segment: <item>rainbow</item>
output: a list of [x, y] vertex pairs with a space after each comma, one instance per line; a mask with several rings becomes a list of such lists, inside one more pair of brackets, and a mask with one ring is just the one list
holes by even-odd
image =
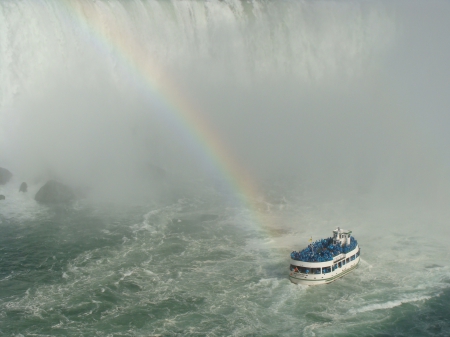
[[83, 37], [89, 39], [91, 44], [95, 46], [99, 53], [109, 55], [113, 52], [119, 65], [124, 69], [126, 73], [141, 84], [141, 89], [145, 94], [158, 102], [165, 119], [169, 119], [170, 123], [201, 153], [201, 157], [212, 165], [224, 179], [230, 189], [242, 205], [250, 210], [253, 226], [270, 234], [272, 227], [268, 218], [261, 211], [261, 207], [258, 203], [262, 196], [255, 182], [247, 171], [242, 167], [219, 137], [212, 124], [200, 113], [198, 108], [190, 101], [170, 78], [167, 73], [161, 74], [161, 67], [148, 55], [132, 36], [117, 26], [117, 22], [106, 16], [99, 17], [95, 4], [85, 1], [59, 0], [57, 5], [62, 7], [66, 22], [80, 30]]

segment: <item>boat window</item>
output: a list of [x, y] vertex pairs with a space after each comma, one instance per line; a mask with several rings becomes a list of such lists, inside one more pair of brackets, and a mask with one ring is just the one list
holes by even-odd
[[344, 259], [342, 262], [342, 265], [345, 265], [346, 263]]
[[359, 249], [357, 253], [356, 252], [356, 257], [359, 257], [360, 253]]
[[355, 255], [352, 255], [350, 259], [351, 261], [355, 260]]
[[291, 271], [294, 271], [296, 267], [299, 269], [297, 269], [299, 273], [307, 274], [311, 273], [311, 272], [310, 268], [302, 267], [291, 265]]
[[347, 258], [346, 261], [346, 263], [350, 262], [350, 258]]
[[332, 269], [333, 271], [337, 269], [338, 268], [337, 264], [335, 264]]
[[322, 268], [323, 275], [324, 274], [332, 272], [331, 271], [331, 267], [324, 267], [326, 268]]
[[342, 266], [342, 262], [339, 262], [338, 265], [339, 268], [343, 267]]
[[296, 272], [306, 274], [311, 273], [311, 272], [310, 268], [303, 267], [292, 265], [290, 265], [290, 270]]

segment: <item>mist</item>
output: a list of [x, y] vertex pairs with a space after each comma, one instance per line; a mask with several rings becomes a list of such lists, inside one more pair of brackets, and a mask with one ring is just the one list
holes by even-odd
[[157, 84], [170, 78], [169, 92], [182, 93], [196, 108], [196, 116], [205, 120], [239, 165], [251, 175], [262, 194], [273, 182], [281, 182], [295, 192], [312, 194], [323, 200], [368, 198], [373, 205], [385, 205], [446, 211], [449, 198], [449, 181], [448, 133], [450, 100], [448, 90], [450, 42], [448, 38], [450, 5], [444, 1], [420, 2], [294, 2], [186, 1], [74, 2], [69, 6], [81, 11], [82, 20], [93, 22], [99, 31], [85, 29], [66, 7], [47, 1], [32, 6], [24, 2], [2, 3], [0, 14], [0, 74], [1, 82], [0, 107], [1, 166], [7, 167], [23, 180], [37, 183], [53, 178], [86, 191], [96, 199], [118, 194], [124, 200], [138, 196], [176, 193], [177, 186], [195, 183], [223, 183], [219, 165], [209, 158], [204, 146], [192, 128], [179, 121], [167, 103], [171, 96], [164, 97], [145, 83], [138, 71], [133, 72], [119, 50], [112, 48], [118, 32], [140, 48], [135, 53], [159, 70], [151, 82]]

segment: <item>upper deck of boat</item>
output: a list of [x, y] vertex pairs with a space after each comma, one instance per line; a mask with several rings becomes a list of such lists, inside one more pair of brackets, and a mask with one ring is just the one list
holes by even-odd
[[322, 239], [312, 243], [310, 238], [310, 244], [300, 252], [293, 251], [290, 258], [294, 261], [295, 265], [311, 265], [324, 264], [329, 265], [330, 263], [338, 261], [354, 254], [359, 247], [355, 238], [351, 236], [352, 231], [339, 228], [333, 231], [333, 236], [326, 239]]

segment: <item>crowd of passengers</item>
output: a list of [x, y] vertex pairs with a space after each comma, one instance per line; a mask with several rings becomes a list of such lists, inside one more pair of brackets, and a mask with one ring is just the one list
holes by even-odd
[[341, 261], [337, 263], [330, 267], [319, 268], [315, 268], [303, 267], [292, 265], [290, 266], [290, 270], [296, 272], [296, 273], [311, 274], [319, 274], [323, 273], [324, 274], [329, 273], [336, 270], [336, 269], [340, 268], [350, 262], [355, 260], [359, 255], [359, 250], [356, 254]]

